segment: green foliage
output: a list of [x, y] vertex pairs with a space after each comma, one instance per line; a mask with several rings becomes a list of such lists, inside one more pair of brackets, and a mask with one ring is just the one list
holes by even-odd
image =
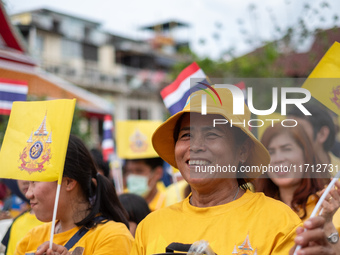
[[9, 116], [4, 115], [0, 115], [0, 147], [1, 147], [4, 137], [8, 122], [9, 118]]
[[86, 121], [86, 119], [84, 116], [83, 112], [76, 105], [74, 113], [73, 122], [72, 120], [71, 134], [73, 134], [77, 136], [82, 139], [85, 143], [89, 142], [90, 137], [90, 133], [88, 129], [84, 132], [81, 127], [82, 125], [82, 121]]

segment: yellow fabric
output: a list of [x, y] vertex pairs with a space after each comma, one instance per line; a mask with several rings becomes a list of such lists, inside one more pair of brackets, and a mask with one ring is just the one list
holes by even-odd
[[181, 201], [185, 198], [184, 193], [185, 189], [188, 185], [188, 184], [184, 179], [174, 183], [173, 183], [167, 187], [166, 192], [166, 206], [168, 206], [177, 203]]
[[[279, 254], [287, 255], [294, 244], [295, 231], [298, 226], [301, 225], [301, 221], [296, 214], [287, 206], [281, 202], [267, 197], [262, 193], [254, 193], [248, 191], [240, 198], [227, 204], [223, 205], [205, 208], [199, 208], [191, 206], [189, 202], [189, 196], [181, 202], [149, 214], [138, 226], [136, 232], [134, 245], [132, 249], [131, 255], [142, 254], [153, 254], [165, 252], [165, 248], [172, 242], [176, 242], [189, 244], [199, 240], [204, 240], [208, 241], [211, 247], [216, 254], [232, 254], [235, 248], [236, 254], [270, 254], [272, 255]], [[247, 238], [248, 250], [244, 250], [246, 245], [241, 246]]]
[[131, 120], [127, 121], [116, 121], [116, 132], [117, 148], [117, 152], [119, 157], [125, 159], [135, 159], [148, 158], [159, 157], [157, 153], [153, 149], [151, 141], [151, 137], [155, 129], [162, 123], [161, 121], [139, 120]]
[[340, 158], [336, 157], [333, 153], [329, 152], [329, 154], [328, 154], [330, 158], [330, 164], [331, 164], [333, 168], [333, 172], [332, 170], [331, 174], [334, 178], [336, 174], [339, 170], [340, 172]]
[[64, 100], [57, 100], [34, 102], [14, 102], [1, 150], [0, 155], [0, 178], [7, 178], [34, 181], [54, 181], [59, 180], [61, 182], [66, 154], [76, 100]]
[[[302, 218], [303, 222], [310, 218], [310, 216], [312, 213], [318, 201], [318, 197], [315, 195], [310, 195], [308, 198], [306, 206], [306, 217]], [[333, 217], [333, 223], [338, 232], [340, 232], [340, 210], [337, 210]], [[303, 212], [301, 209], [298, 213], [298, 214], [300, 218], [303, 214]]]
[[6, 255], [13, 255], [17, 245], [20, 240], [33, 228], [39, 225], [43, 224], [43, 222], [39, 221], [35, 216], [35, 215], [30, 213], [30, 211], [27, 211], [20, 216], [16, 219], [13, 222], [11, 226], [9, 239], [7, 247]]
[[[117, 255], [126, 255], [130, 254], [130, 250], [133, 242], [133, 238], [131, 234], [124, 224], [111, 221], [104, 224], [99, 224], [94, 228], [89, 230], [70, 250], [71, 252], [78, 247], [80, 249], [84, 248], [83, 253], [78, 253], [76, 254], [89, 255], [97, 254], [96, 255], [112, 254]], [[18, 245], [15, 255], [23, 255], [26, 253], [34, 253], [39, 245], [46, 241], [49, 241], [51, 228], [51, 223], [46, 223], [33, 229], [24, 237]], [[54, 235], [53, 242], [60, 245], [65, 245], [72, 236], [78, 231], [80, 227], [77, 227], [70, 230]]]
[[339, 115], [340, 111], [340, 98], [338, 93], [340, 92], [339, 80], [340, 76], [340, 43], [335, 42], [329, 49], [313, 70], [309, 76], [304, 83], [302, 87], [309, 90], [311, 93], [311, 95], [335, 113]]
[[155, 196], [149, 204], [148, 204], [151, 211], [153, 211], [157, 210], [166, 206], [166, 196], [164, 191], [162, 191], [158, 190]]

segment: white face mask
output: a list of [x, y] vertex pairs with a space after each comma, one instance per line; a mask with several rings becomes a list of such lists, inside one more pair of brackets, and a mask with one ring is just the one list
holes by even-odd
[[146, 196], [149, 191], [148, 181], [148, 177], [139, 175], [130, 174], [127, 178], [127, 187], [129, 191], [129, 192], [142, 196]]

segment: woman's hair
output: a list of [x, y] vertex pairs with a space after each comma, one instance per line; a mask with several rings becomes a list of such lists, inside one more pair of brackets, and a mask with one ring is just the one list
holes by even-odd
[[121, 203], [128, 213], [129, 217], [129, 221], [136, 222], [134, 223], [138, 224], [151, 212], [147, 203], [144, 198], [135, 194], [129, 193], [125, 193], [127, 194], [123, 194], [119, 195], [119, 199]]
[[[80, 186], [84, 196], [90, 205], [88, 209], [89, 213], [84, 219], [76, 223], [77, 226], [84, 226], [89, 228], [95, 225], [94, 217], [100, 215], [107, 219], [124, 223], [128, 228], [127, 214], [125, 210], [122, 206], [117, 196], [113, 183], [106, 177], [97, 173], [96, 166], [90, 152], [79, 138], [73, 135], [70, 135], [64, 168], [63, 177], [68, 177], [77, 181]], [[97, 184], [96, 185], [92, 178], [96, 179]]]
[[[303, 160], [304, 164], [308, 164], [310, 170], [314, 165], [314, 168], [319, 161], [313, 149], [311, 142], [303, 128], [298, 125], [294, 127], [283, 127], [280, 123], [276, 123], [274, 126], [266, 129], [262, 137], [261, 141], [266, 148], [268, 148], [272, 139], [283, 133], [288, 134], [297, 144], [302, 149], [304, 158]], [[324, 188], [324, 185], [330, 182], [325, 173], [317, 173], [313, 171], [305, 171], [303, 168], [304, 173], [299, 186], [294, 193], [291, 205], [294, 211], [298, 212], [300, 208], [302, 209], [301, 220], [306, 216], [306, 204], [309, 196]], [[279, 187], [270, 179], [267, 173], [256, 181], [255, 189], [259, 192], [263, 192], [267, 196], [277, 199], [280, 199]]]
[[[239, 128], [234, 126], [230, 128], [231, 129], [234, 135], [236, 144], [239, 146], [246, 142], [247, 138], [248, 139], [250, 140], [248, 135]], [[190, 113], [185, 113], [180, 116], [175, 125], [173, 135], [174, 143], [175, 145], [178, 139], [178, 136], [180, 132], [180, 128], [184, 115]], [[250, 191], [250, 188], [247, 183], [249, 182], [245, 179], [239, 176], [241, 172], [239, 170], [241, 163], [240, 163], [238, 167], [237, 175], [236, 177], [238, 184], [238, 186], [245, 190], [249, 189]], [[221, 115], [221, 118], [225, 118], [225, 117]]]

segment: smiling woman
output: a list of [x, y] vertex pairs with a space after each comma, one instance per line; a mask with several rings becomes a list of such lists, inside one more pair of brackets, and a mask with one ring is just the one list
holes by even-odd
[[94, 162], [89, 151], [81, 140], [72, 134], [69, 140], [60, 192], [60, 195], [57, 212], [55, 230], [53, 241], [52, 249], [49, 248], [49, 241], [52, 224], [51, 223], [57, 186], [57, 182], [30, 182], [26, 194], [26, 198], [30, 200], [31, 207], [38, 219], [46, 223], [30, 230], [17, 246], [16, 254], [20, 255], [29, 254], [41, 255], [42, 254], [53, 255], [81, 254], [85, 255], [100, 254], [107, 254], [111, 253], [123, 255], [128, 255], [133, 242], [133, 238], [128, 229], [128, 222], [126, 217], [126, 213], [119, 201], [113, 185], [109, 179], [98, 173]]
[[[288, 166], [291, 171], [279, 172], [281, 171], [267, 173], [260, 179], [258, 179], [255, 186], [257, 191], [262, 192], [268, 196], [282, 201], [293, 209], [303, 221], [307, 220], [312, 213], [320, 197], [320, 192], [330, 181], [330, 175], [327, 168], [317, 168], [319, 162], [317, 156], [314, 151], [312, 144], [304, 128], [300, 125], [293, 128], [285, 128], [277, 124], [272, 127], [267, 128], [262, 137], [262, 142], [268, 150], [271, 156], [271, 166]], [[324, 228], [325, 233], [327, 237], [340, 231], [340, 211], [338, 211], [340, 203], [340, 193], [336, 190], [332, 190], [326, 201], [324, 201], [323, 208], [322, 217], [324, 217], [326, 222]], [[336, 244], [337, 254], [340, 254], [340, 244]], [[340, 187], [340, 183], [336, 183], [337, 187]]]
[[[164, 252], [171, 243], [191, 244], [200, 240], [207, 240], [216, 254], [288, 254], [294, 243], [295, 232], [301, 222], [295, 213], [286, 205], [265, 196], [261, 193], [253, 193], [245, 188], [245, 184], [260, 175], [260, 171], [242, 173], [239, 169], [243, 166], [254, 166], [269, 165], [270, 157], [265, 148], [242, 123], [250, 119], [249, 109], [245, 106], [246, 114], [241, 116], [232, 114], [232, 95], [229, 89], [216, 89], [222, 100], [223, 106], [214, 102], [211, 98], [207, 96], [207, 115], [201, 115], [201, 97], [204, 92], [198, 91], [192, 95], [190, 103], [181, 111], [172, 116], [159, 127], [155, 132], [152, 139], [155, 150], [162, 158], [174, 167], [178, 168], [184, 178], [190, 185], [192, 192], [188, 197], [181, 202], [159, 210], [147, 216], [137, 227], [134, 246], [131, 254], [158, 254]], [[319, 231], [323, 224], [322, 218], [315, 218], [309, 222], [308, 231], [304, 232], [299, 231], [302, 248], [308, 255], [309, 241], [313, 238], [315, 246], [310, 251], [316, 251], [321, 248], [328, 254], [332, 254], [332, 249], [326, 241], [325, 236], [321, 236]], [[235, 172], [223, 173], [203, 173], [194, 174], [196, 167], [217, 167], [226, 165], [239, 170]], [[238, 124], [232, 127], [222, 125], [214, 127], [213, 122], [216, 119], [237, 120]]]

